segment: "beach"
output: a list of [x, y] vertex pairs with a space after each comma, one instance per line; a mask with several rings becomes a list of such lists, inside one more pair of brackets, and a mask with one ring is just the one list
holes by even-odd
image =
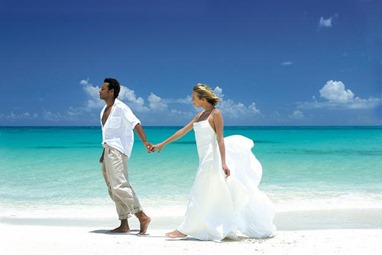
[[[130, 234], [111, 234], [106, 232], [118, 223], [115, 219], [105, 218], [97, 220], [94, 216], [91, 220], [84, 218], [41, 218], [35, 219], [3, 218], [0, 224], [2, 235], [0, 249], [0, 254], [122, 254], [232, 254], [380, 254], [382, 250], [380, 242], [382, 238], [382, 210], [368, 210], [346, 211], [342, 210], [331, 212], [299, 212], [279, 213], [276, 217], [275, 222], [279, 228], [274, 237], [263, 239], [258, 239], [239, 236], [239, 240], [224, 240], [220, 242], [201, 241], [190, 238], [183, 240], [177, 240], [167, 239], [164, 234], [179, 223], [181, 216], [174, 215], [166, 218], [157, 218], [154, 214], [147, 236], [138, 236], [138, 220], [130, 218], [130, 226], [132, 230]], [[354, 217], [360, 218], [358, 222], [351, 224]], [[316, 223], [322, 221], [321, 225]], [[347, 220], [349, 224], [344, 224]]]
[[[269, 196], [276, 208], [275, 224], [278, 229], [274, 237], [266, 239], [252, 239], [241, 235], [238, 240], [224, 240], [220, 242], [210, 242], [191, 239], [183, 240], [167, 240], [164, 235], [180, 224], [187, 205], [188, 195], [198, 164], [195, 142], [192, 132], [160, 153], [148, 155], [140, 143], [136, 142], [129, 164], [129, 176], [146, 212], [152, 219], [147, 236], [137, 236], [138, 220], [131, 217], [130, 226], [133, 231], [129, 234], [110, 234], [106, 231], [119, 226], [114, 204], [108, 196], [98, 161], [101, 151], [99, 127], [0, 127], [0, 254], [183, 254], [381, 254], [382, 226], [382, 173], [380, 169], [382, 162], [382, 127], [226, 127], [225, 136], [240, 134], [255, 140], [254, 153], [263, 166], [263, 175], [259, 188]], [[157, 143], [176, 131], [179, 127], [149, 127], [146, 133], [153, 143]]]
[[193, 254], [197, 255], [204, 254], [377, 254], [381, 253], [380, 241], [382, 237], [382, 230], [349, 229], [345, 230], [279, 231], [276, 237], [267, 240], [247, 239], [232, 242], [224, 241], [220, 243], [189, 240], [181, 240], [171, 241], [167, 240], [156, 231], [151, 231], [152, 235], [145, 237], [139, 237], [135, 235], [110, 235], [102, 233], [94, 233], [92, 228], [64, 227], [33, 227], [29, 226], [7, 227], [2, 226], [2, 231], [8, 234], [2, 240], [2, 254], [117, 254]]

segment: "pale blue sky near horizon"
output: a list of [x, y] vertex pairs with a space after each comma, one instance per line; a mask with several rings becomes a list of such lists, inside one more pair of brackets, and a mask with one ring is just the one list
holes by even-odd
[[382, 2], [378, 0], [255, 0], [251, 1], [203, 0], [190, 1], [172, 0], [164, 1], [142, 0], [94, 1], [0, 0], [0, 67], [0, 126], [78, 126], [99, 125], [99, 113], [104, 103], [98, 97], [98, 90], [105, 77], [115, 77], [123, 86], [119, 99], [129, 105], [145, 126], [185, 125], [199, 111], [192, 106], [190, 96], [193, 85], [200, 82], [210, 85], [221, 98], [221, 103], [218, 107], [222, 110], [226, 125], [278, 126], [301, 125], [305, 126], [326, 125], [382, 125]]

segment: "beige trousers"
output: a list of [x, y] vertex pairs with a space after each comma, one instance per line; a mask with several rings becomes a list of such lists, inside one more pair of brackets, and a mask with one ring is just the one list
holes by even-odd
[[117, 150], [111, 147], [104, 143], [104, 157], [102, 165], [102, 171], [108, 190], [109, 194], [111, 198], [115, 203], [117, 212], [120, 220], [126, 219], [136, 213], [142, 210], [139, 200], [129, 182], [128, 179], [127, 163], [128, 157]]

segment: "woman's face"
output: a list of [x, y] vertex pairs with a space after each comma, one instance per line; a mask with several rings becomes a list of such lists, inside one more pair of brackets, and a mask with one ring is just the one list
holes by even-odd
[[203, 99], [199, 99], [198, 94], [196, 92], [192, 92], [192, 100], [193, 104], [197, 107], [201, 107], [202, 105]]

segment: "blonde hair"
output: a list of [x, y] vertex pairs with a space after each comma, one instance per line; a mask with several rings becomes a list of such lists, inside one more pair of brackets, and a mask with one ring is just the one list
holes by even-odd
[[197, 83], [192, 90], [198, 94], [198, 98], [200, 99], [205, 98], [210, 104], [214, 106], [218, 104], [219, 103], [219, 99], [213, 91], [208, 85], [200, 83]]

